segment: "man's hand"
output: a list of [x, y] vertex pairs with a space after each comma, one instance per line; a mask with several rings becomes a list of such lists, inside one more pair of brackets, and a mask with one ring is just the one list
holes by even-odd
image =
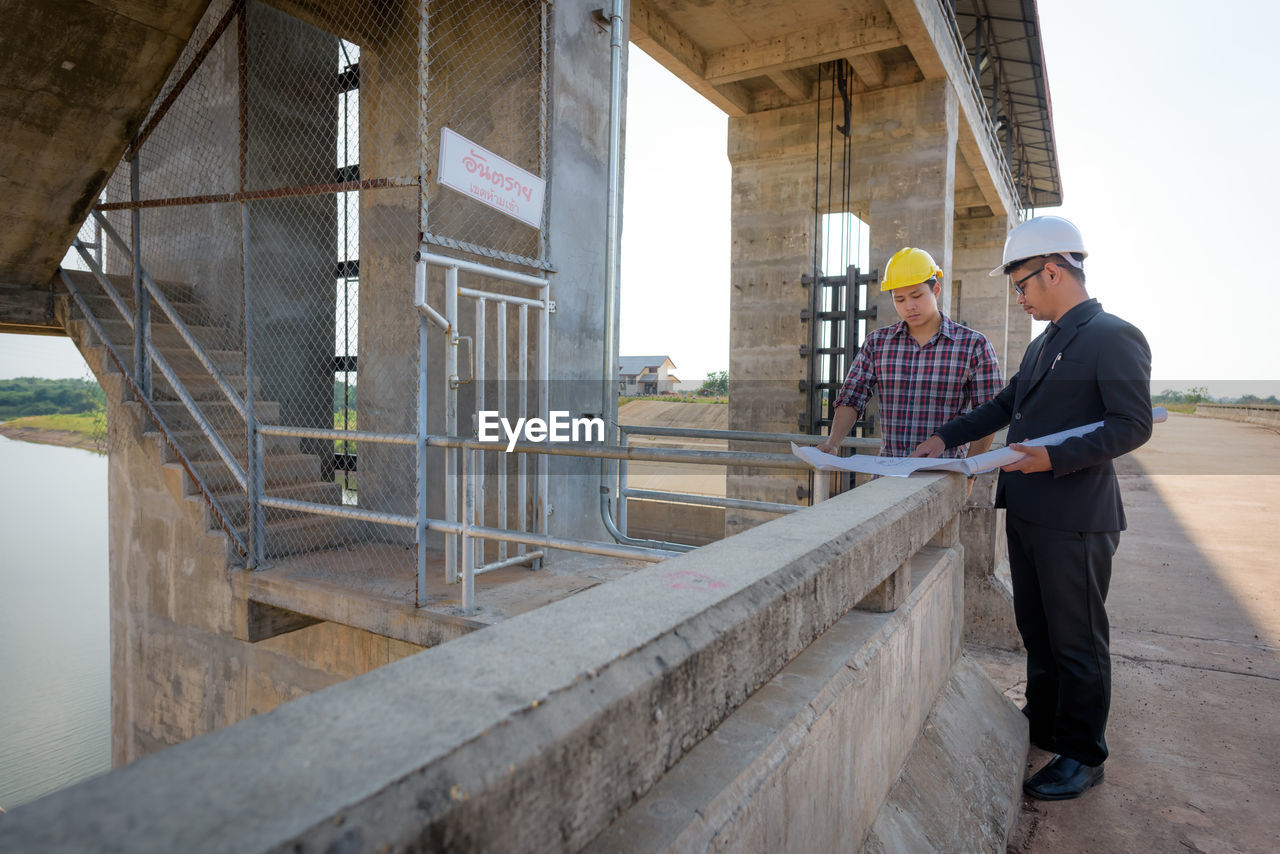
[[1002, 467], [1002, 471], [1011, 472], [1031, 473], [1052, 470], [1052, 465], [1047, 448], [1042, 446], [1030, 446], [1019, 443], [1012, 443], [1008, 447], [1025, 455], [1022, 459]]
[[936, 435], [933, 435], [920, 444], [911, 452], [910, 457], [938, 457], [942, 452], [946, 450], [946, 446], [942, 439]]
[[824, 442], [816, 446], [817, 450], [828, 454], [839, 455], [839, 446], [843, 440], [837, 441], [833, 441], [830, 437]]

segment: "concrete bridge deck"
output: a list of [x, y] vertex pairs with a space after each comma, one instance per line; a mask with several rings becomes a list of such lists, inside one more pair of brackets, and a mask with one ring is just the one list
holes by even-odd
[[[1012, 852], [1264, 852], [1280, 850], [1280, 772], [1275, 745], [1280, 732], [1280, 531], [1275, 524], [1280, 505], [1280, 433], [1258, 426], [1176, 414], [1156, 429], [1151, 443], [1120, 462], [1129, 525], [1116, 558], [1109, 600], [1113, 649], [1113, 698], [1106, 783], [1076, 801], [1049, 804], [1026, 799]], [[1021, 700], [1021, 657], [988, 653], [979, 658], [1007, 694]], [[1049, 756], [1032, 748], [1028, 771], [1041, 766]]]

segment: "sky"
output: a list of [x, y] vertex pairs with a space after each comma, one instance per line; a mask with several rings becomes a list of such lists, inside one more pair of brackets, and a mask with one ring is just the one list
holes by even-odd
[[[1228, 0], [1212, 12], [1184, 0], [1155, 4], [1098, 0], [1041, 0], [1038, 4], [1065, 202], [1060, 209], [1037, 211], [1067, 216], [1080, 227], [1089, 250], [1089, 291], [1109, 310], [1140, 326], [1152, 345], [1155, 390], [1207, 385], [1213, 394], [1280, 393], [1280, 360], [1275, 356], [1271, 328], [1280, 312], [1280, 289], [1271, 283], [1268, 250], [1275, 242], [1280, 175], [1275, 158], [1280, 116], [1271, 38], [1280, 30], [1280, 4], [1258, 0]], [[670, 355], [682, 381], [729, 368], [730, 169], [725, 155], [727, 117], [633, 46], [630, 52], [620, 343], [621, 355]], [[84, 377], [88, 371], [68, 340], [0, 334], [0, 378], [27, 375]]]
[[[1213, 394], [1280, 394], [1280, 359], [1275, 355], [1270, 329], [1280, 312], [1280, 290], [1270, 282], [1268, 251], [1276, 243], [1280, 114], [1272, 38], [1280, 29], [1280, 3], [1231, 0], [1213, 9], [1181, 0], [1159, 4], [1097, 0], [1038, 0], [1065, 204], [1036, 212], [1067, 216], [1082, 230], [1089, 251], [1089, 290], [1108, 310], [1140, 326], [1153, 348], [1153, 380], [1156, 390], [1207, 385]], [[620, 338], [623, 355], [670, 354], [682, 379], [728, 367], [729, 187], [724, 115], [633, 46], [630, 70]], [[684, 204], [662, 204], [671, 197], [684, 198]]]

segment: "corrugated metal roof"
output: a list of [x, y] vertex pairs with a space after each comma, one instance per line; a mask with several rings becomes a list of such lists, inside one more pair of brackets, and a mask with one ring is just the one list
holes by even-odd
[[1027, 207], [1047, 207], [1061, 204], [1062, 187], [1053, 128], [1052, 107], [1042, 46], [1036, 0], [954, 0], [953, 7], [970, 60], [978, 71], [985, 100], [994, 119], [1020, 195], [1020, 202]]

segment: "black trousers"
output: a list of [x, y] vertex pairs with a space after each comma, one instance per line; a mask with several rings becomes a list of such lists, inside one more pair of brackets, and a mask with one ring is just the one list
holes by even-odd
[[1006, 511], [1006, 528], [1016, 621], [1027, 653], [1027, 714], [1033, 743], [1088, 765], [1101, 764], [1108, 756], [1105, 733], [1110, 701], [1111, 675], [1109, 648], [1109, 624], [1105, 609], [1113, 556], [1119, 542], [1119, 532], [1084, 532], [1056, 530], [1031, 523]]

